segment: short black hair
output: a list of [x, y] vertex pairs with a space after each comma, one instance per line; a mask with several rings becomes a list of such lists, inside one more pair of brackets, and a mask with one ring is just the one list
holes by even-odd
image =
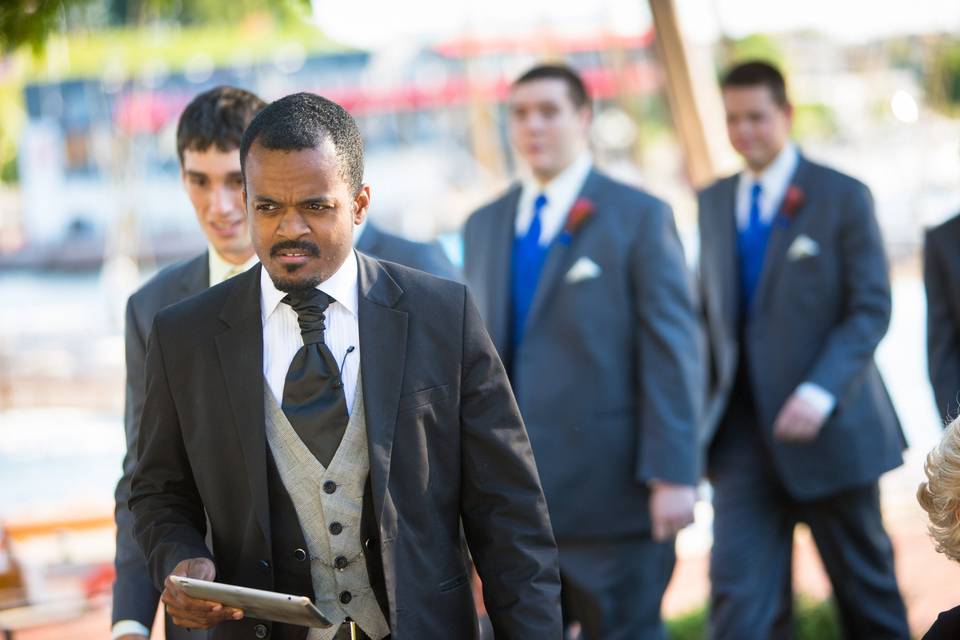
[[362, 187], [364, 168], [363, 142], [356, 121], [343, 107], [336, 103], [313, 93], [302, 92], [286, 96], [270, 104], [256, 116], [244, 133], [240, 146], [241, 169], [245, 171], [245, 161], [251, 147], [255, 141], [266, 149], [290, 151], [317, 148], [328, 138], [334, 145], [340, 166], [341, 175], [356, 195]]
[[254, 94], [239, 88], [227, 86], [219, 86], [197, 95], [187, 106], [178, 120], [176, 139], [178, 157], [182, 165], [185, 150], [205, 151], [212, 146], [223, 152], [231, 151], [239, 148], [244, 131], [259, 111], [265, 107], [266, 103]]
[[768, 88], [776, 104], [783, 109], [789, 105], [784, 77], [780, 71], [770, 63], [758, 60], [753, 60], [736, 65], [728, 71], [720, 84], [723, 89], [735, 87], [750, 87], [763, 86]]
[[570, 98], [576, 108], [590, 107], [590, 98], [584, 82], [579, 74], [571, 67], [565, 64], [557, 63], [539, 64], [531, 68], [518, 77], [511, 85], [511, 90], [522, 84], [545, 79], [555, 79], [563, 81], [567, 85]]

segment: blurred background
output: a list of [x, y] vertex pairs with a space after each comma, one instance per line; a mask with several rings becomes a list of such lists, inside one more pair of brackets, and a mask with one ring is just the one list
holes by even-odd
[[[914, 632], [921, 635], [940, 611], [960, 603], [960, 570], [933, 551], [914, 497], [924, 457], [942, 430], [926, 380], [924, 306], [919, 257], [923, 229], [960, 211], [960, 4], [954, 0], [765, 2], [761, 0], [590, 0], [335, 2], [327, 0], [4, 0], [0, 5], [0, 630], [22, 638], [108, 638], [113, 546], [113, 493], [123, 453], [123, 310], [127, 296], [160, 267], [206, 246], [180, 182], [174, 135], [179, 112], [196, 93], [220, 84], [238, 85], [271, 100], [295, 91], [310, 90], [340, 102], [358, 118], [367, 146], [367, 180], [373, 188], [372, 218], [389, 230], [418, 241], [439, 238], [455, 263], [459, 258], [458, 229], [472, 209], [507, 186], [515, 168], [505, 134], [505, 96], [511, 79], [537, 60], [564, 59], [582, 72], [596, 101], [592, 147], [599, 166], [670, 201], [675, 210], [691, 264], [696, 260], [695, 189], [739, 168], [726, 138], [716, 78], [731, 63], [759, 57], [782, 65], [797, 112], [794, 134], [807, 154], [865, 181], [873, 191], [893, 268], [894, 317], [878, 358], [910, 440], [907, 465], [884, 478], [885, 516], [898, 553], [898, 569]], [[696, 524], [679, 538], [680, 561], [664, 606], [675, 638], [701, 638], [711, 517], [707, 487]], [[826, 580], [806, 531], [800, 528], [795, 580], [804, 601], [801, 637], [838, 638]]]

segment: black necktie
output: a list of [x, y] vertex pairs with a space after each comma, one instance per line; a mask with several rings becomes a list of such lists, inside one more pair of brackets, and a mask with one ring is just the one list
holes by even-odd
[[319, 290], [313, 289], [306, 292], [290, 293], [281, 300], [292, 307], [297, 314], [304, 344], [295, 355], [288, 370], [285, 380], [282, 403], [283, 412], [303, 442], [324, 466], [328, 466], [338, 447], [349, 421], [345, 395], [337, 363], [324, 341], [324, 311], [332, 301], [331, 297]]

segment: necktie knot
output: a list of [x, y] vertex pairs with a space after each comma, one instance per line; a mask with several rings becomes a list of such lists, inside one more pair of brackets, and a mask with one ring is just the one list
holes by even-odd
[[758, 199], [762, 192], [762, 186], [760, 182], [754, 182], [751, 188], [751, 197], [754, 199]]
[[332, 300], [329, 295], [317, 289], [312, 289], [304, 292], [290, 293], [283, 298], [282, 302], [291, 306], [296, 313], [302, 336], [305, 344], [324, 343], [325, 322], [324, 313]]

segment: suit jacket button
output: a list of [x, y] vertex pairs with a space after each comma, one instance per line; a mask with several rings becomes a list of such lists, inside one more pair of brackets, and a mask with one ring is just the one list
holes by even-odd
[[334, 522], [329, 525], [329, 530], [332, 535], [338, 535], [342, 532], [343, 528], [342, 524], [338, 522]]
[[328, 494], [332, 494], [336, 491], [337, 487], [336, 483], [332, 481], [328, 480], [323, 483], [323, 491]]
[[335, 568], [342, 571], [348, 566], [349, 562], [346, 557], [342, 556], [337, 556], [334, 562]]
[[352, 594], [348, 591], [343, 591], [339, 596], [340, 602], [345, 605], [350, 603], [352, 599]]
[[376, 539], [371, 537], [366, 539], [363, 544], [366, 549], [370, 549], [370, 548], [375, 546], [377, 543]]
[[254, 633], [255, 637], [262, 640], [268, 636], [268, 630], [266, 626], [262, 624], [258, 624], [254, 626]]
[[295, 559], [302, 562], [306, 560], [307, 554], [305, 550], [301, 548], [299, 548], [294, 551], [294, 555]]
[[265, 571], [269, 571], [270, 569], [270, 562], [267, 560], [261, 560], [259, 563], [261, 568]]

